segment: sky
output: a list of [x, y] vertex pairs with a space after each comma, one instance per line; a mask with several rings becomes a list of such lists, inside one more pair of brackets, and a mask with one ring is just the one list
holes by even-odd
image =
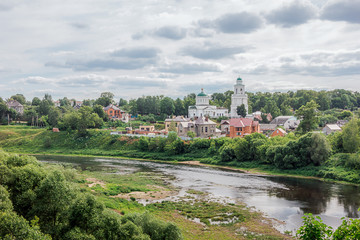
[[31, 0], [0, 0], [0, 97], [5, 99], [17, 93], [24, 94], [29, 101], [36, 96], [42, 98], [46, 92], [56, 99], [67, 97], [79, 100], [99, 97], [101, 92], [113, 92], [116, 98], [130, 99], [150, 95], [163, 95], [175, 98], [198, 92], [203, 88], [206, 93], [222, 92], [232, 90], [237, 77], [241, 76], [248, 92], [283, 91], [303, 89], [328, 90], [339, 88], [360, 91], [360, 0], [165, 0]]

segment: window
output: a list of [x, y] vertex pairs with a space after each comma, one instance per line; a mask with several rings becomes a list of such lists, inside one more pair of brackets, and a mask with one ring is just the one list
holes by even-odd
[[201, 129], [202, 132], [204, 132], [203, 126]]
[[237, 136], [241, 136], [242, 133], [241, 132], [237, 132], [236, 134]]
[[208, 127], [205, 127], [205, 132], [208, 132]]

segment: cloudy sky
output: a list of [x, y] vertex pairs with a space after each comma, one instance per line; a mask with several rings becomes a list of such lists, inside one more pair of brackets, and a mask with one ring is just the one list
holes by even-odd
[[56, 99], [64, 97], [80, 99], [98, 97], [102, 91], [112, 91], [117, 98], [131, 99], [144, 95], [167, 95], [173, 97], [182, 97], [203, 87], [207, 93], [223, 92], [232, 88], [236, 78], [241, 75], [248, 91], [283, 91], [301, 89], [330, 89], [341, 88], [360, 91], [360, 0], [220, 0], [105, 0], [0, 0], [0, 97], [7, 98], [16, 93], [22, 93], [29, 99], [49, 93]]

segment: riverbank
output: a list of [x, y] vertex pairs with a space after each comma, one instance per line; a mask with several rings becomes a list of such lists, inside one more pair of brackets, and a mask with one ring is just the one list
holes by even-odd
[[40, 156], [41, 160], [48, 165], [63, 165], [65, 169], [77, 169], [80, 175], [80, 187], [93, 194], [109, 208], [122, 215], [149, 212], [163, 221], [175, 223], [180, 229], [185, 239], [203, 240], [218, 239], [292, 239], [287, 235], [282, 234], [273, 227], [281, 222], [269, 218], [240, 202], [233, 203], [224, 199], [224, 201], [206, 192], [172, 185], [178, 181], [174, 176], [162, 171], [154, 171], [142, 166], [146, 166], [150, 162], [138, 165], [132, 161], [124, 161], [119, 166], [116, 160], [111, 161], [107, 158], [91, 159], [73, 156], [69, 158], [58, 156]]
[[[179, 163], [184, 162], [190, 163], [196, 161], [207, 166], [218, 167], [225, 169], [242, 171], [260, 175], [286, 176], [318, 179], [324, 181], [328, 181], [360, 185], [360, 175], [358, 171], [340, 166], [325, 165], [315, 166], [311, 164], [293, 169], [281, 169], [271, 164], [256, 160], [240, 161], [236, 159], [231, 161], [222, 161], [219, 157], [219, 152], [223, 151], [221, 145], [234, 140], [228, 139], [220, 139], [219, 142], [212, 142], [206, 139], [199, 139], [187, 142], [176, 141], [171, 144], [167, 143], [165, 139], [156, 139], [150, 142], [143, 138], [130, 137], [111, 135], [108, 130], [91, 130], [87, 136], [77, 136], [75, 132], [64, 132], [56, 133], [43, 129], [36, 129], [24, 126], [0, 126], [0, 146], [5, 150], [11, 152], [27, 154], [47, 154], [81, 156], [104, 157], [111, 157], [115, 158], [171, 162]], [[184, 152], [176, 154], [177, 149], [184, 147], [184, 143], [188, 150]], [[163, 149], [157, 149], [160, 145]], [[283, 138], [276, 141], [283, 141]], [[338, 161], [332, 161], [337, 164]]]

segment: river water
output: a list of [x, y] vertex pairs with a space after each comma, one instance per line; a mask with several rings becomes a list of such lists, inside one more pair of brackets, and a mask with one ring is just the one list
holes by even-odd
[[358, 218], [360, 213], [356, 210], [360, 207], [360, 188], [355, 186], [323, 182], [318, 180], [284, 177], [263, 176], [209, 167], [141, 161], [103, 158], [89, 157], [47, 156], [36, 156], [41, 161], [62, 163], [71, 163], [82, 169], [89, 169], [93, 170], [107, 168], [112, 168], [116, 169], [116, 174], [122, 174], [134, 172], [155, 172], [164, 174], [172, 177], [171, 184], [181, 189], [179, 195], [184, 194], [186, 190], [191, 189], [210, 193], [210, 197], [231, 202], [242, 202], [254, 207], [258, 210], [264, 212], [266, 216], [279, 220], [284, 223], [276, 226], [281, 231], [293, 231], [302, 225], [302, 217], [304, 213], [310, 213], [320, 216], [326, 224], [335, 227], [341, 224], [341, 217]]

